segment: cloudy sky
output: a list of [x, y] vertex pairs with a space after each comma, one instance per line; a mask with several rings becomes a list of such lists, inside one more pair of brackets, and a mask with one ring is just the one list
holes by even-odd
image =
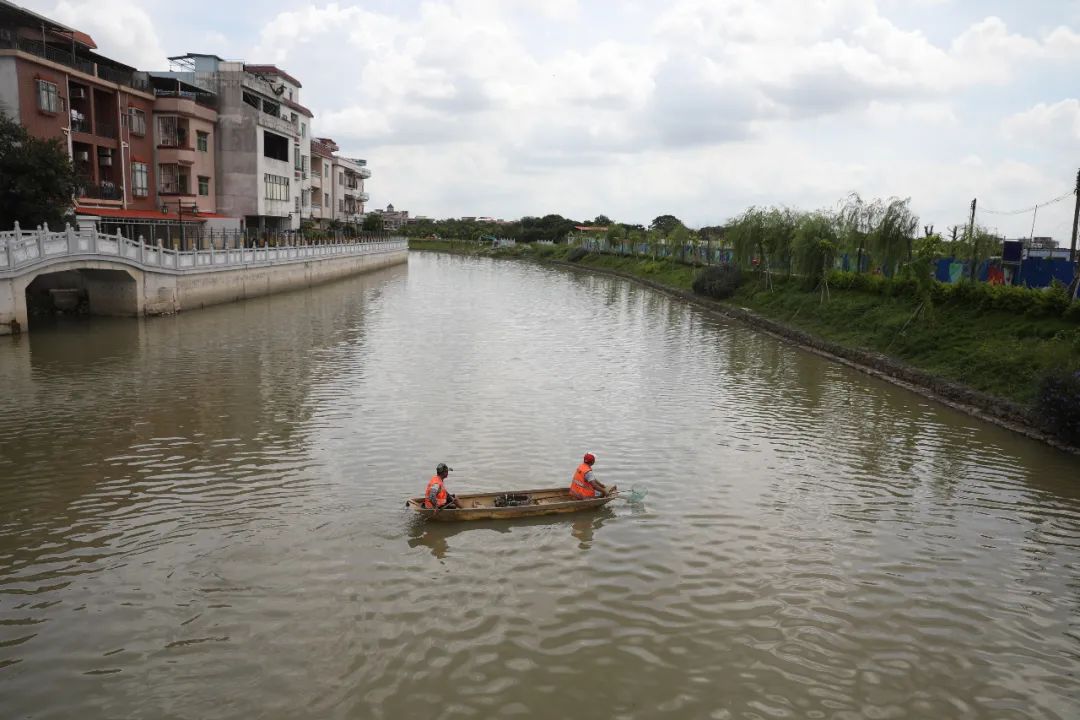
[[[102, 52], [145, 69], [166, 68], [165, 57], [192, 51], [281, 66], [304, 83], [301, 100], [315, 111], [316, 134], [334, 137], [347, 153], [367, 158], [374, 174], [368, 184], [373, 206], [389, 203], [428, 216], [490, 215], [508, 218], [555, 212], [581, 219], [603, 213], [633, 223], [671, 212], [694, 226], [722, 222], [748, 205], [783, 204], [809, 209], [832, 206], [846, 194], [911, 197], [919, 216], [939, 229], [964, 221], [972, 197], [987, 211], [1017, 211], [1071, 191], [1080, 162], [1080, 0], [580, 0], [375, 0], [337, 3], [126, 0], [21, 0], [21, 4], [92, 34]], [[1071, 196], [1037, 214], [1035, 234], [1066, 239], [1071, 228]], [[978, 221], [1009, 236], [1031, 233], [1033, 213], [979, 213]]]

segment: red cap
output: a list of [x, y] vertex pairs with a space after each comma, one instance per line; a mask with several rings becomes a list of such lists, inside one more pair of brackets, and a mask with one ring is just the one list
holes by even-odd
[[591, 453], [586, 453], [584, 456], [584, 463], [591, 465], [595, 462], [595, 456]]

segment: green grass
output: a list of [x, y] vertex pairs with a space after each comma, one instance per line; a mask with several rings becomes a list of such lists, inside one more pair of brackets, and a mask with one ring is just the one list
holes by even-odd
[[[1036, 316], [983, 309], [976, 304], [952, 301], [933, 307], [931, 314], [912, 319], [918, 303], [908, 296], [889, 296], [857, 290], [833, 290], [824, 304], [819, 293], [805, 291], [795, 282], [776, 281], [772, 290], [764, 290], [759, 279], [751, 277], [726, 304], [747, 308], [761, 315], [846, 347], [878, 352], [938, 377], [1030, 407], [1044, 376], [1055, 369], [1080, 370], [1080, 323], [1075, 319]], [[690, 290], [696, 268], [673, 261], [589, 254], [572, 264], [636, 276], [679, 290]], [[566, 260], [573, 247], [523, 245], [500, 249], [464, 243], [411, 241], [410, 248], [496, 257]]]
[[852, 290], [834, 291], [823, 304], [819, 292], [807, 292], [793, 284], [777, 283], [772, 290], [764, 290], [756, 278], [743, 286], [729, 302], [844, 346], [878, 352], [941, 378], [1026, 405], [1031, 405], [1043, 376], [1054, 369], [1080, 369], [1080, 324], [1066, 319], [1007, 314], [952, 302], [933, 308], [930, 315], [912, 319], [918, 303], [909, 297], [889, 297]]

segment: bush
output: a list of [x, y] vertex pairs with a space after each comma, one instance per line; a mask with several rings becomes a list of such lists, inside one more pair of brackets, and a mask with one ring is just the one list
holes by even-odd
[[1057, 371], [1046, 376], [1041, 383], [1036, 402], [1035, 411], [1045, 424], [1047, 430], [1068, 443], [1080, 446], [1080, 371], [1070, 372]]
[[572, 262], [577, 262], [584, 258], [589, 252], [583, 247], [576, 247], [569, 252], [566, 257], [567, 261]]
[[742, 275], [738, 267], [733, 265], [708, 266], [697, 273], [692, 283], [694, 293], [717, 299], [725, 299], [731, 297], [743, 282]]

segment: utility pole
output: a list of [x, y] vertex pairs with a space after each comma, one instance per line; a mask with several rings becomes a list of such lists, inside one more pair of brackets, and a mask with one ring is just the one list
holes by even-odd
[[1072, 230], [1070, 249], [1070, 263], [1076, 265], [1078, 220], [1080, 217], [1080, 170], [1078, 170], [1075, 190], [1076, 198], [1074, 209], [1074, 216]]
[[969, 240], [972, 244], [972, 265], [970, 273], [970, 278], [975, 281], [978, 261], [978, 251], [974, 228], [977, 203], [977, 197], [971, 203], [970, 218], [968, 232], [968, 236]]

